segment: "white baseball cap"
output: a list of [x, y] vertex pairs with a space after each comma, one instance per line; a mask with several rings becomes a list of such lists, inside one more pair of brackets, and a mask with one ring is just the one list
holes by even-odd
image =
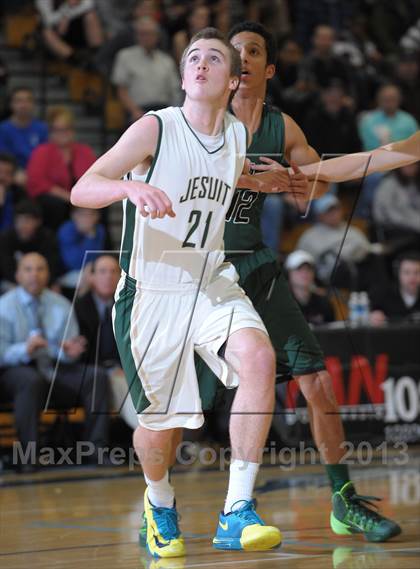
[[304, 264], [308, 264], [314, 267], [315, 265], [315, 260], [313, 256], [309, 253], [305, 251], [301, 250], [296, 250], [290, 254], [287, 258], [284, 266], [288, 270], [294, 270], [300, 268]]

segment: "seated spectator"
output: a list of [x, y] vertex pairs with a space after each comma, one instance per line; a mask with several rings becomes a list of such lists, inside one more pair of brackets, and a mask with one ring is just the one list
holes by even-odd
[[43, 256], [47, 259], [50, 270], [50, 275], [53, 283], [57, 277], [59, 270], [59, 252], [57, 242], [55, 236], [52, 231], [42, 226], [42, 214], [38, 205], [28, 201], [22, 201], [16, 206], [13, 227], [5, 231], [0, 234], [0, 279], [3, 290], [12, 286], [16, 283], [15, 277], [18, 263], [22, 256], [30, 252], [36, 252]]
[[36, 253], [30, 253], [20, 258], [16, 275], [19, 286], [0, 297], [0, 365], [2, 369], [0, 376], [0, 388], [13, 401], [15, 420], [19, 439], [24, 448], [31, 442], [39, 443], [38, 425], [40, 412], [46, 404], [48, 391], [51, 385], [52, 404], [72, 408], [76, 407], [82, 403], [86, 413], [86, 431], [84, 440], [92, 442], [96, 451], [107, 443], [108, 409], [108, 394], [107, 375], [100, 369], [96, 370], [93, 366], [86, 367], [77, 363], [85, 348], [85, 339], [79, 335], [79, 329], [69, 301], [46, 288], [49, 278], [47, 259]]
[[14, 211], [16, 204], [26, 198], [25, 193], [20, 186], [14, 185], [14, 178], [16, 170], [16, 161], [11, 155], [4, 153], [0, 153], [0, 232], [13, 226]]
[[95, 8], [95, 0], [61, 0], [57, 2], [53, 0], [36, 0], [35, 5], [40, 14], [43, 28], [42, 33], [44, 41], [49, 50], [58, 58], [75, 63], [85, 63], [85, 55], [79, 50], [96, 49], [104, 42], [102, 27]]
[[11, 113], [10, 118], [0, 123], [0, 152], [5, 152], [10, 154], [16, 158], [19, 169], [19, 175], [15, 181], [21, 185], [25, 185], [26, 177], [24, 170], [33, 151], [38, 145], [47, 141], [48, 137], [48, 129], [46, 124], [38, 119], [34, 118], [35, 110], [35, 106], [33, 93], [31, 89], [27, 87], [17, 87], [12, 91], [10, 99]]
[[89, 146], [75, 141], [74, 118], [71, 112], [65, 107], [53, 107], [48, 110], [47, 118], [50, 130], [49, 142], [40, 145], [32, 155], [27, 170], [28, 177], [27, 190], [28, 194], [38, 202], [42, 208], [45, 224], [55, 230], [69, 217], [70, 197], [71, 188], [84, 173], [95, 161], [95, 154]]
[[405, 248], [417, 247], [420, 251], [420, 163], [418, 162], [394, 171], [385, 177], [378, 187], [375, 196], [373, 206], [373, 218], [379, 230], [384, 231], [384, 237], [386, 241], [404, 244]]
[[128, 390], [129, 384], [123, 373], [112, 327], [111, 313], [114, 302], [114, 296], [121, 272], [117, 258], [109, 254], [104, 254], [95, 259], [92, 265], [92, 271], [89, 278], [91, 290], [76, 301], [75, 307], [81, 333], [87, 340], [86, 362], [91, 365], [99, 366], [106, 369], [110, 381], [112, 409], [120, 413], [125, 422], [134, 430], [138, 425], [137, 415]]
[[335, 32], [330, 26], [320, 25], [315, 28], [312, 40], [313, 48], [309, 55], [305, 57], [302, 62], [299, 74], [299, 79], [309, 81], [319, 87], [325, 87], [334, 79], [338, 79], [344, 87], [348, 93], [353, 94], [353, 84], [351, 68], [345, 59], [341, 58], [334, 53], [334, 47], [336, 40]]
[[296, 250], [288, 256], [284, 265], [287, 272], [289, 286], [307, 321], [314, 326], [331, 322], [335, 320], [334, 310], [328, 298], [316, 291], [315, 280], [315, 259], [308, 253], [301, 250]]
[[[408, 137], [416, 132], [418, 128], [418, 124], [414, 118], [406, 112], [400, 109], [401, 99], [401, 91], [396, 85], [388, 84], [382, 86], [377, 93], [377, 108], [364, 114], [359, 123], [359, 134], [362, 141], [363, 150], [371, 150], [379, 146], [400, 140]], [[379, 182], [383, 179], [383, 174], [378, 173], [369, 175], [363, 182], [363, 188], [356, 213], [362, 217], [370, 218], [374, 198]]]
[[324, 154], [345, 154], [361, 151], [361, 143], [358, 134], [357, 124], [355, 115], [347, 103], [344, 89], [339, 81], [333, 81], [322, 89], [319, 103], [311, 110], [307, 114], [303, 129], [310, 145], [322, 156]]
[[275, 75], [268, 83], [268, 92], [274, 104], [280, 108], [284, 108], [283, 100], [284, 90], [293, 87], [296, 83], [298, 79], [298, 75], [299, 67], [303, 57], [303, 52], [299, 44], [290, 37], [283, 39], [278, 49]]
[[112, 76], [113, 83], [117, 86], [118, 96], [128, 114], [131, 121], [139, 119], [146, 111], [158, 109], [178, 103], [180, 92], [180, 84], [179, 75], [174, 60], [168, 55], [157, 48], [160, 37], [159, 25], [150, 18], [143, 18], [136, 21], [137, 45], [122, 50], [117, 54]]
[[408, 113], [400, 109], [401, 101], [401, 92], [398, 86], [392, 84], [383, 85], [378, 91], [377, 96], [377, 107], [375, 110], [368, 112], [361, 118], [359, 128], [364, 150], [372, 150], [376, 147], [400, 140], [408, 137], [416, 132], [418, 128], [417, 120]]
[[178, 31], [173, 38], [173, 52], [178, 65], [181, 60], [182, 55], [190, 40], [196, 33], [210, 25], [210, 17], [211, 15], [209, 7], [204, 4], [197, 4], [192, 7], [187, 19], [187, 28]]
[[[341, 205], [339, 200], [334, 194], [327, 194], [313, 202], [313, 209], [318, 221], [310, 228], [304, 232], [297, 244], [297, 249], [301, 249], [311, 254], [315, 260], [318, 278], [326, 285], [332, 284], [345, 288], [354, 288], [366, 290], [368, 288], [370, 273], [374, 270], [375, 263], [370, 258], [369, 254], [378, 250], [378, 244], [371, 244], [361, 230], [356, 227], [349, 226], [344, 219]], [[334, 276], [334, 283], [329, 281]], [[380, 274], [376, 270], [376, 277]]]
[[63, 267], [66, 273], [60, 278], [60, 282], [63, 286], [74, 289], [78, 283], [80, 271], [84, 269], [83, 263], [91, 263], [96, 257], [94, 251], [102, 252], [106, 247], [106, 234], [104, 226], [99, 223], [100, 213], [98, 210], [92, 209], [73, 207], [71, 211], [71, 220], [67, 221], [58, 229], [58, 240]]
[[408, 251], [400, 255], [396, 263], [397, 283], [384, 286], [383, 282], [371, 291], [370, 295], [370, 310], [371, 308], [370, 320], [373, 325], [382, 325], [388, 321], [411, 320], [420, 321], [420, 255], [419, 251], [410, 252]]

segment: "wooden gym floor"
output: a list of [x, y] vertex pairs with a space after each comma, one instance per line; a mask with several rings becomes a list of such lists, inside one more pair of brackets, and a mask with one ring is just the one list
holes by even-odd
[[276, 524], [282, 531], [284, 540], [281, 549], [255, 553], [217, 551], [212, 548], [211, 541], [226, 489], [227, 473], [216, 470], [198, 470], [193, 468], [175, 471], [172, 479], [176, 490], [182, 528], [186, 540], [187, 554], [185, 559], [153, 560], [139, 547], [137, 539], [144, 485], [141, 475], [126, 468], [88, 468], [54, 469], [28, 476], [9, 474], [0, 475], [0, 568], [5, 569], [37, 569], [70, 568], [108, 569], [123, 568], [178, 569], [209, 568], [216, 565], [218, 569], [252, 568], [324, 569], [328, 568], [387, 569], [412, 569], [420, 567], [420, 449], [411, 447], [408, 463], [401, 467], [389, 460], [386, 466], [379, 459], [373, 466], [352, 468], [352, 475], [357, 484], [358, 493], [382, 496], [381, 511], [401, 524], [404, 533], [386, 544], [370, 544], [360, 537], [341, 537], [333, 535], [328, 525], [330, 493], [322, 467], [299, 466], [289, 471], [281, 471], [278, 466], [266, 466], [261, 469], [257, 487], [258, 511], [268, 523]]

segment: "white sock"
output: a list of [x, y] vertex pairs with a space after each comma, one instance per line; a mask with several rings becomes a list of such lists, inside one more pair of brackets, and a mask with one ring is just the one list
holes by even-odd
[[145, 474], [144, 476], [146, 483], [148, 487], [148, 496], [149, 500], [153, 506], [157, 507], [161, 507], [172, 508], [174, 505], [174, 488], [169, 484], [168, 475], [168, 470], [162, 479], [158, 481], [150, 480]]
[[260, 465], [261, 464], [257, 463], [235, 459], [230, 462], [230, 471], [228, 491], [225, 503], [224, 512], [226, 514], [233, 510], [240, 508], [244, 504], [236, 502], [245, 500], [248, 501], [252, 500], [253, 489]]

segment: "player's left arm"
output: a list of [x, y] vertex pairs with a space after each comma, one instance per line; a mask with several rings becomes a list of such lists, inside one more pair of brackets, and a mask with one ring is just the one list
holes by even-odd
[[321, 160], [315, 149], [309, 145], [305, 135], [302, 130], [294, 120], [286, 114], [282, 113], [284, 118], [285, 138], [285, 156], [291, 166], [293, 171], [290, 175], [290, 192], [297, 195], [295, 196], [300, 198], [302, 194], [306, 194], [306, 199], [309, 200], [320, 197], [328, 191], [329, 187], [328, 183], [320, 180], [311, 180], [300, 170], [299, 166], [303, 166]]

